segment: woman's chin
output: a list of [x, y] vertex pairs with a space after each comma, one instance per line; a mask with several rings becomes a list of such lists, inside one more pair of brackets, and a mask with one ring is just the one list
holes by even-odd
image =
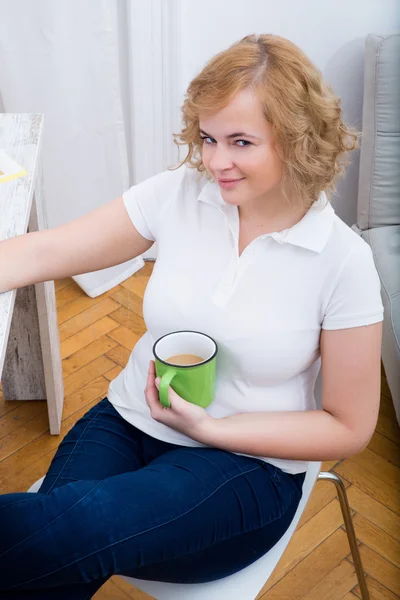
[[238, 206], [241, 204], [241, 200], [237, 198], [222, 196], [225, 203], [226, 204], [231, 205]]
[[237, 205], [243, 204], [243, 194], [236, 193], [233, 191], [221, 190], [221, 195], [223, 199], [226, 204], [235, 205], [239, 206]]

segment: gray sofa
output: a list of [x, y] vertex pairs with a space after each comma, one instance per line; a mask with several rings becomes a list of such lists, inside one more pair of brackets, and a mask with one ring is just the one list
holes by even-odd
[[381, 281], [381, 292], [384, 309], [382, 360], [396, 412], [397, 418], [400, 425], [400, 33], [387, 36], [368, 35], [366, 40], [365, 59], [363, 118], [358, 195], [357, 218], [355, 229], [371, 247], [376, 265]]

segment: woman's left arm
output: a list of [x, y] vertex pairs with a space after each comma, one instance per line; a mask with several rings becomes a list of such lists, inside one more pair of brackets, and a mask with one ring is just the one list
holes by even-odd
[[322, 410], [245, 413], [219, 419], [204, 420], [191, 434], [199, 442], [230, 451], [254, 455], [296, 460], [315, 461], [334, 460], [348, 457], [362, 451], [368, 444], [375, 430], [379, 411], [380, 395], [381, 365], [382, 321], [373, 325], [337, 330], [322, 330], [320, 343], [322, 378]]

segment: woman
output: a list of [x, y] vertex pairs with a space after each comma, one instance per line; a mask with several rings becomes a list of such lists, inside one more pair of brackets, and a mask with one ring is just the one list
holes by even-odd
[[[0, 243], [0, 252], [14, 267], [0, 273], [1, 290], [104, 268], [140, 255], [158, 241], [158, 257], [143, 300], [147, 331], [136, 345], [124, 370], [110, 385], [108, 395], [75, 425], [61, 444], [38, 494], [10, 494], [0, 497], [0, 598], [87, 599], [114, 573], [161, 581], [201, 582], [220, 578], [246, 567], [270, 549], [286, 531], [298, 507], [308, 461], [336, 460], [360, 452], [368, 443], [375, 428], [379, 406], [381, 331], [383, 315], [379, 280], [369, 246], [336, 216], [325, 195], [343, 168], [343, 153], [356, 147], [357, 135], [342, 123], [339, 101], [322, 81], [320, 73], [297, 47], [281, 37], [265, 35], [246, 37], [212, 59], [189, 86], [183, 108], [183, 128], [176, 143], [189, 145], [185, 163], [136, 185], [119, 198], [67, 225]], [[154, 341], [168, 332], [185, 329], [200, 331], [213, 337], [219, 346], [215, 400], [206, 410], [185, 401], [170, 388], [171, 409], [165, 409], [159, 404], [152, 352]], [[322, 407], [316, 407], [313, 389], [321, 363], [322, 367]], [[25, 265], [31, 256], [39, 257], [29, 270]]]

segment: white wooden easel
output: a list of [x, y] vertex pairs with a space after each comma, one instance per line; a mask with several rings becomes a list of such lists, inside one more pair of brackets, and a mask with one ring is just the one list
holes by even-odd
[[[60, 430], [64, 395], [63, 379], [54, 285], [53, 280], [18, 289], [0, 293], [0, 378], [5, 400], [47, 400], [50, 430], [50, 434], [59, 434]], [[40, 158], [40, 150], [43, 131], [43, 114], [0, 114], [0, 148], [5, 150], [7, 154], [27, 171], [27, 175], [0, 184], [0, 241], [31, 231], [43, 230], [48, 228], [43, 196], [43, 182]]]

